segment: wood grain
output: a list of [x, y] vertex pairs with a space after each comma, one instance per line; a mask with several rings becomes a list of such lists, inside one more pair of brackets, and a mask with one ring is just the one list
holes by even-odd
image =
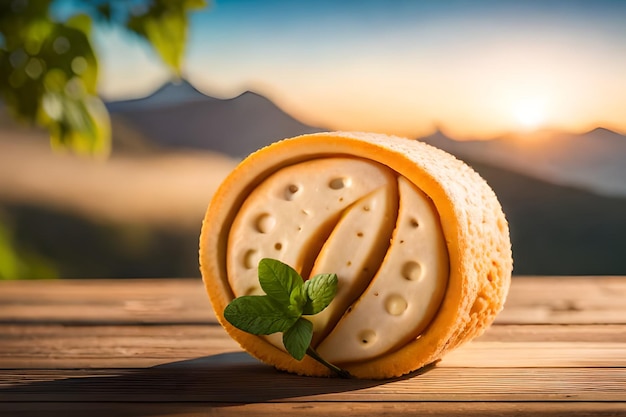
[[169, 280], [161, 279], [103, 280], [61, 280], [39, 281], [0, 281], [0, 321], [7, 323], [23, 322], [76, 324], [147, 323], [216, 323], [215, 317], [200, 279], [177, 279]]
[[99, 280], [0, 282], [0, 416], [44, 415], [135, 416], [249, 415], [274, 416], [282, 413], [319, 416], [333, 414], [360, 415], [581, 416], [626, 416], [626, 277], [515, 277], [505, 309], [491, 328], [478, 339], [455, 350], [428, 371], [388, 381], [366, 381], [300, 377], [279, 372], [248, 356], [217, 324], [200, 279], [147, 280]]
[[[0, 325], [0, 368], [21, 368], [25, 369], [44, 368], [70, 369], [75, 368], [105, 368], [150, 367], [177, 360], [223, 354], [240, 350], [237, 344], [218, 325], [96, 326], [31, 325], [27, 326], [9, 325]], [[465, 345], [446, 356], [439, 366], [448, 367], [501, 367], [505, 366], [526, 367], [567, 367], [571, 366], [606, 367], [626, 367], [626, 336], [622, 328], [610, 326], [604, 331], [581, 333], [576, 343], [571, 343], [572, 333], [562, 326], [542, 326], [542, 335], [548, 334], [554, 339], [554, 335], [559, 333], [571, 340], [543, 340], [534, 332], [520, 333], [520, 325], [514, 339], [498, 329], [506, 326], [494, 325], [484, 337]], [[500, 333], [500, 338], [491, 335]]]
[[626, 324], [626, 284], [623, 277], [612, 277], [514, 277], [504, 309], [497, 319], [497, 323], [505, 324]]
[[313, 404], [305, 404], [297, 402], [240, 404], [234, 403], [211, 403], [181, 402], [159, 403], [95, 402], [84, 403], [74, 402], [16, 402], [0, 403], [0, 414], [9, 416], [42, 415], [48, 416], [53, 415], [68, 417], [112, 417], [170, 416], [174, 417], [221, 416], [237, 416], [274, 417], [282, 415], [291, 416], [374, 416], [422, 416], [445, 417], [455, 416], [484, 417], [535, 417], [540, 416], [563, 417], [610, 417], [623, 416], [626, 409], [626, 403], [621, 402], [611, 403], [585, 402], [568, 403], [552, 402], [409, 402], [376, 402], [361, 401], [357, 402], [317, 402]]
[[[156, 280], [145, 279], [141, 280], [70, 280], [0, 282], [0, 322], [79, 323], [210, 323], [216, 321], [200, 279], [188, 279]], [[499, 324], [626, 324], [626, 280], [622, 277], [514, 277], [505, 307], [496, 320]]]
[[278, 372], [238, 353], [221, 357], [207, 357], [150, 368], [133, 369], [67, 370], [44, 372], [38, 370], [17, 372], [7, 370], [2, 372], [6, 387], [0, 388], [0, 401], [127, 401], [155, 402], [188, 401], [242, 403], [268, 402], [369, 401], [417, 402], [426, 401], [571, 401], [626, 402], [626, 370], [617, 368], [468, 368], [435, 368], [425, 373], [389, 381], [350, 380], [303, 377]]

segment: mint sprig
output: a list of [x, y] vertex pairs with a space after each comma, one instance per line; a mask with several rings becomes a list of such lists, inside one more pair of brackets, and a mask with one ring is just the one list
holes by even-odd
[[258, 269], [259, 282], [266, 295], [245, 296], [237, 297], [228, 304], [224, 311], [224, 318], [236, 328], [255, 335], [267, 335], [279, 332], [283, 332], [283, 344], [291, 356], [300, 361], [307, 354], [342, 377], [350, 377], [349, 373], [325, 361], [310, 345], [313, 334], [313, 323], [302, 316], [316, 314], [324, 310], [336, 296], [338, 281], [336, 274], [318, 274], [305, 282], [297, 271], [288, 265], [274, 259], [264, 258], [259, 262]]

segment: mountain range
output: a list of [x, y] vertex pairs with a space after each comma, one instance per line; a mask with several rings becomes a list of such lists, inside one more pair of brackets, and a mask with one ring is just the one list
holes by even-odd
[[301, 123], [290, 116], [265, 97], [249, 91], [230, 99], [219, 99], [207, 96], [196, 90], [190, 83], [184, 81], [178, 84], [168, 83], [146, 98], [111, 103], [107, 105], [114, 121], [120, 121], [138, 131], [155, 143], [167, 147], [205, 149], [223, 153], [235, 158], [241, 158], [276, 140], [301, 134], [315, 132], [321, 130]]
[[[443, 149], [466, 161], [488, 181], [500, 199], [510, 224], [516, 274], [559, 274], [563, 275], [592, 274], [626, 274], [626, 261], [622, 237], [626, 235], [626, 137], [606, 129], [599, 128], [582, 134], [554, 131], [544, 131], [523, 135], [510, 135], [490, 140], [456, 141], [440, 131], [428, 137], [418, 139]], [[250, 92], [225, 100], [205, 96], [187, 82], [176, 85], [166, 85], [148, 98], [108, 104], [114, 120], [121, 119], [161, 146], [203, 149], [209, 149], [240, 158], [276, 140], [290, 136], [324, 130], [301, 123], [263, 96]]]
[[463, 159], [470, 159], [500, 167], [556, 184], [574, 186], [605, 195], [626, 197], [626, 136], [603, 128], [598, 128], [582, 133], [573, 133], [554, 130], [544, 130], [523, 134], [512, 134], [489, 140], [458, 141], [450, 138], [440, 131], [421, 139], [426, 142], [445, 150]]
[[[203, 213], [214, 189], [242, 157], [278, 139], [325, 129], [300, 123], [262, 95], [250, 91], [226, 100], [206, 96], [185, 82], [168, 84], [146, 98], [108, 103], [112, 121], [113, 154], [105, 164], [48, 151], [45, 133], [11, 128], [5, 115], [0, 111], [0, 219], [13, 233], [17, 246], [54, 263], [60, 277], [124, 277], [197, 276], [197, 240]], [[618, 133], [599, 128], [582, 134], [552, 131], [523, 135], [511, 135], [487, 141], [457, 141], [440, 132], [420, 139], [450, 152], [465, 161], [484, 177], [497, 194], [509, 222], [516, 275], [626, 275], [625, 237], [626, 233], [625, 154], [626, 138]]]
[[[206, 149], [223, 153], [239, 159], [276, 140], [301, 134], [326, 130], [321, 127], [308, 126], [296, 120], [265, 97], [249, 91], [231, 99], [220, 99], [204, 95], [187, 82], [183, 81], [178, 84], [168, 83], [146, 98], [108, 103], [113, 120], [130, 126], [157, 144], [168, 147]], [[467, 159], [499, 167], [551, 183], [582, 188], [602, 195], [626, 197], [626, 136], [603, 128], [597, 128], [584, 133], [573, 133], [555, 130], [547, 130], [518, 134], [511, 134], [488, 140], [456, 140], [439, 131], [429, 136], [418, 139], [445, 150], [462, 159]]]

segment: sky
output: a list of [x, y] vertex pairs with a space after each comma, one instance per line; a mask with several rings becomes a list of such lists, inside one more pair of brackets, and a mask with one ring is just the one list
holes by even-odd
[[[347, 0], [214, 0], [207, 9], [192, 14], [183, 75], [200, 91], [219, 98], [230, 98], [248, 90], [264, 95], [288, 113], [306, 123], [329, 129], [374, 131], [413, 137], [425, 136], [438, 129], [458, 139], [490, 138], [506, 133], [551, 128], [580, 132], [600, 126], [626, 133], [626, 1], [528, 0], [421, 1]], [[96, 47], [101, 57], [100, 92], [109, 101], [148, 95], [171, 77], [147, 45], [120, 30], [98, 27], [96, 31]]]

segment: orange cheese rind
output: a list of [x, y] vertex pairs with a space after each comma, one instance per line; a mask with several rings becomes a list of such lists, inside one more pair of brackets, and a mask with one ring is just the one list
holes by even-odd
[[375, 357], [357, 361], [348, 361], [339, 364], [357, 378], [382, 379], [401, 376], [441, 359], [446, 352], [479, 335], [490, 325], [503, 306], [510, 283], [512, 267], [511, 247], [507, 221], [492, 189], [474, 170], [448, 153], [418, 141], [380, 134], [352, 132], [327, 132], [300, 136], [280, 141], [259, 150], [241, 162], [216, 191], [205, 215], [200, 236], [200, 268], [206, 289], [218, 320], [232, 338], [254, 357], [281, 370], [308, 376], [330, 376], [328, 369], [307, 356], [301, 361], [296, 360], [268, 338], [252, 335], [236, 329], [224, 319], [223, 310], [235, 296], [230, 284], [227, 265], [229, 234], [240, 209], [249, 195], [264, 181], [281, 169], [314, 159], [346, 157], [369, 161], [388, 168], [405, 179], [429, 198], [438, 216], [448, 256], [448, 277], [443, 297], [430, 323], [409, 341]]

